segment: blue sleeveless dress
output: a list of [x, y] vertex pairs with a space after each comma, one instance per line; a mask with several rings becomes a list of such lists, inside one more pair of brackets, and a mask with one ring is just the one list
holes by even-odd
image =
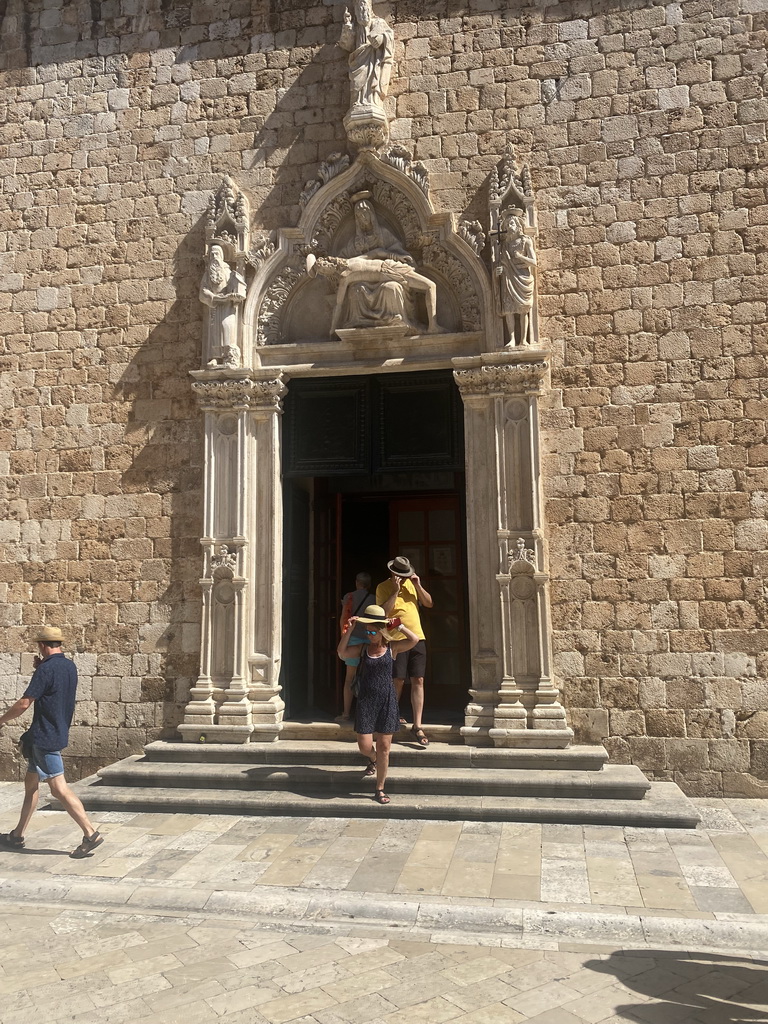
[[363, 663], [361, 667], [356, 709], [355, 730], [358, 734], [395, 734], [399, 729], [399, 710], [393, 683], [393, 673], [394, 661], [389, 647], [379, 658], [370, 658], [366, 647], [362, 654]]

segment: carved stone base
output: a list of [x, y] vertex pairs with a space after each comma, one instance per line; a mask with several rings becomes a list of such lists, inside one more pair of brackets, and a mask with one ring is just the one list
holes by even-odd
[[250, 738], [250, 742], [257, 742], [261, 743], [268, 742], [274, 742], [278, 740], [283, 727], [281, 714], [279, 721], [254, 723], [253, 732]]
[[179, 730], [183, 741], [194, 743], [218, 743], [241, 744], [249, 742], [254, 727], [250, 725], [237, 726], [233, 725], [208, 725], [202, 728], [186, 723], [179, 726]]
[[335, 332], [342, 341], [363, 345], [370, 342], [377, 343], [383, 342], [388, 343], [401, 341], [406, 338], [418, 337], [420, 330], [403, 323], [374, 327], [340, 328]]
[[465, 725], [459, 730], [467, 745], [490, 745], [496, 742], [494, 736], [509, 733], [525, 733], [527, 729], [527, 711], [520, 701], [521, 690], [503, 688], [498, 691], [469, 690], [473, 700], [465, 708]]
[[527, 729], [523, 730], [515, 729], [494, 728], [489, 731], [488, 736], [495, 747], [553, 748], [560, 749], [568, 747], [573, 735], [572, 731]]
[[389, 136], [387, 118], [384, 110], [376, 106], [368, 104], [355, 104], [342, 121], [350, 143], [362, 150], [376, 150], [381, 148], [387, 143]]
[[209, 691], [204, 697], [195, 692], [197, 688], [193, 688], [190, 694], [190, 699], [184, 711], [184, 725], [204, 728], [214, 724], [216, 710], [214, 700]]
[[567, 724], [565, 709], [558, 703], [535, 706], [531, 712], [531, 728], [534, 730], [547, 730], [556, 729], [569, 732], [572, 738], [573, 732]]

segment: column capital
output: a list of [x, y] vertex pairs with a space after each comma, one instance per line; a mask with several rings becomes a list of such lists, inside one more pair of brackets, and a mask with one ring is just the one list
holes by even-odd
[[198, 379], [192, 382], [192, 388], [202, 409], [219, 410], [233, 410], [247, 408], [280, 411], [282, 398], [288, 388], [280, 375], [270, 379], [255, 379], [241, 376], [209, 379]]
[[540, 394], [548, 365], [544, 360], [537, 362], [511, 363], [497, 365], [486, 365], [465, 369], [454, 370], [454, 378], [463, 398], [477, 395]]

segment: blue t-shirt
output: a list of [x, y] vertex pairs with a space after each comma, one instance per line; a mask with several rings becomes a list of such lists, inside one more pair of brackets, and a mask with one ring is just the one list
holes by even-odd
[[37, 667], [23, 696], [34, 700], [33, 722], [30, 730], [32, 743], [44, 751], [60, 751], [68, 745], [68, 735], [75, 708], [77, 680], [77, 669], [73, 662], [60, 653], [48, 657]]

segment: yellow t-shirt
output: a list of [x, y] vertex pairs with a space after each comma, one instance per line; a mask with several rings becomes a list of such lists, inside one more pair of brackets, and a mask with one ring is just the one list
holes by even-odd
[[[390, 617], [400, 617], [403, 624], [411, 630], [420, 640], [425, 638], [419, 615], [419, 604], [415, 586], [407, 577], [402, 583]], [[391, 596], [394, 590], [394, 582], [389, 579], [377, 585], [376, 594], [376, 600], [379, 605], [383, 605]]]

